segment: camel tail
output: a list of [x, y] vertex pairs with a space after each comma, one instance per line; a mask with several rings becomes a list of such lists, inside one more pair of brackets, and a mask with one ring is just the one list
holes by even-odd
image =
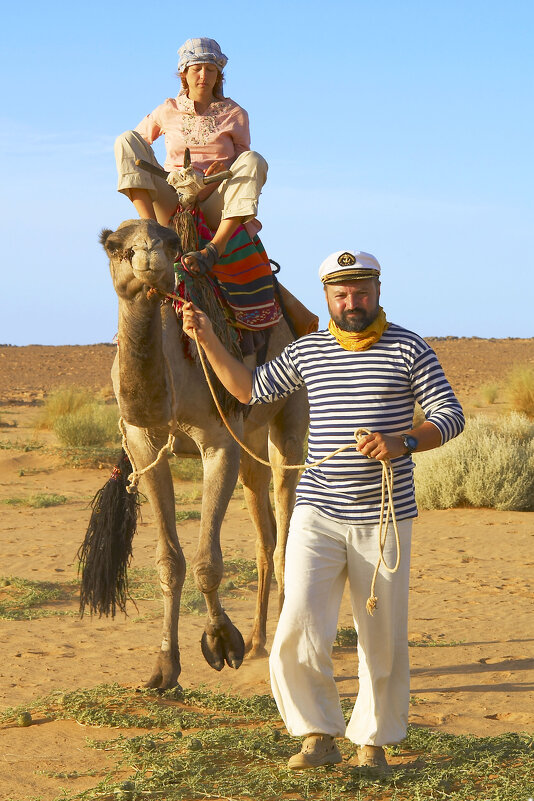
[[85, 538], [77, 554], [81, 576], [80, 603], [80, 615], [82, 617], [87, 606], [92, 615], [95, 614], [115, 617], [117, 607], [124, 613], [127, 599], [131, 598], [128, 587], [127, 570], [132, 554], [132, 541], [136, 530], [139, 502], [137, 493], [127, 493], [128, 476], [131, 472], [131, 463], [123, 450], [121, 457], [107, 482], [96, 494], [91, 504], [92, 512]]

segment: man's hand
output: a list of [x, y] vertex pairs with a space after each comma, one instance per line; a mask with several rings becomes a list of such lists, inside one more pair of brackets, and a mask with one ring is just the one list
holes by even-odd
[[357, 448], [363, 455], [382, 461], [395, 458], [405, 454], [406, 449], [403, 441], [400, 435], [386, 435], [378, 432], [374, 432], [361, 438], [358, 443]]
[[183, 306], [183, 329], [188, 336], [194, 339], [195, 331], [199, 341], [218, 378], [228, 391], [245, 405], [250, 401], [252, 393], [252, 371], [228, 352], [213, 330], [210, 320], [200, 309], [190, 302], [186, 302]]
[[190, 338], [194, 339], [194, 332], [196, 332], [199, 343], [204, 346], [210, 342], [212, 338], [216, 336], [213, 330], [211, 322], [205, 313], [189, 301], [185, 303], [182, 308], [183, 312], [183, 330]]
[[[396, 458], [406, 454], [406, 449], [401, 434], [382, 434], [377, 431], [362, 437], [359, 441], [357, 448], [362, 454], [382, 461]], [[441, 443], [441, 432], [432, 422], [425, 420], [421, 425], [403, 433], [412, 435], [418, 440], [417, 451], [426, 451], [439, 447]]]

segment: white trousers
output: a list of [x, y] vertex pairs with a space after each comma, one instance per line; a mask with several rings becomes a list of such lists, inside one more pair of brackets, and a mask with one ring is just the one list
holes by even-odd
[[[256, 151], [246, 151], [238, 156], [231, 166], [232, 177], [221, 182], [200, 205], [207, 223], [212, 230], [216, 230], [222, 219], [244, 217], [243, 224], [249, 223], [256, 218], [260, 193], [267, 177], [268, 165], [264, 158]], [[130, 197], [130, 188], [148, 189], [158, 221], [164, 225], [168, 223], [169, 209], [177, 206], [177, 195], [164, 179], [153, 175], [135, 164], [136, 159], [141, 159], [160, 167], [150, 146], [136, 131], [126, 131], [118, 137], [115, 143], [115, 155], [118, 174], [118, 191]], [[251, 235], [261, 227], [258, 223]]]
[[[347, 737], [358, 745], [384, 745], [399, 742], [406, 734], [409, 704], [409, 669], [407, 624], [410, 552], [412, 520], [399, 521], [398, 526], [401, 544], [401, 562], [397, 573], [390, 574], [381, 566], [374, 591], [379, 601], [372, 617], [366, 612], [372, 577], [378, 558], [378, 525], [344, 525], [322, 515], [314, 507], [302, 505], [295, 508], [291, 521], [286, 553], [285, 582], [285, 600], [274, 639], [270, 659], [272, 691], [281, 715], [290, 734], [296, 736], [320, 733]], [[331, 653], [336, 634], [340, 603], [347, 577], [349, 584], [354, 623], [358, 634], [359, 691], [349, 724], [345, 725], [333, 672]], [[387, 564], [394, 565], [396, 556], [394, 532], [390, 524], [384, 552]]]

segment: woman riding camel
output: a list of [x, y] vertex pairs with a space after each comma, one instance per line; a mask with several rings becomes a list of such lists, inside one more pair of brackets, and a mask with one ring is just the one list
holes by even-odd
[[[184, 255], [183, 263], [192, 272], [204, 272], [213, 268], [223, 254], [230, 239], [241, 224], [252, 238], [262, 226], [256, 219], [259, 195], [266, 179], [268, 165], [263, 157], [251, 149], [248, 113], [230, 98], [224, 97], [222, 87], [227, 59], [214, 39], [194, 38], [186, 41], [179, 49], [178, 73], [182, 83], [182, 89], [176, 98], [169, 98], [143, 119], [135, 129], [119, 136], [114, 146], [119, 176], [118, 190], [129, 197], [141, 218], [154, 218], [160, 223], [167, 226], [177, 207], [177, 190], [182, 208], [198, 203], [207, 225], [214, 235], [204, 248]], [[167, 156], [164, 167], [170, 173], [167, 182], [136, 165], [136, 160], [145, 160], [159, 167], [150, 145], [161, 135], [165, 136]], [[204, 186], [201, 178], [231, 169], [231, 176], [220, 183]], [[191, 168], [184, 170], [184, 153], [187, 147], [191, 152]]]

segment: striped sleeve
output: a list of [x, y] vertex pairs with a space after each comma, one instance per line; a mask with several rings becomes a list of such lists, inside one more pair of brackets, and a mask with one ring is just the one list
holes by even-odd
[[289, 344], [278, 357], [256, 368], [253, 375], [252, 395], [249, 405], [260, 403], [270, 403], [289, 395], [304, 385], [304, 380], [296, 365], [294, 348]]
[[421, 406], [425, 414], [427, 421], [431, 422], [440, 430], [442, 444], [459, 435], [463, 430], [465, 423], [463, 411], [446, 377], [434, 351], [428, 346], [414, 358], [411, 380], [412, 390], [416, 400]]

